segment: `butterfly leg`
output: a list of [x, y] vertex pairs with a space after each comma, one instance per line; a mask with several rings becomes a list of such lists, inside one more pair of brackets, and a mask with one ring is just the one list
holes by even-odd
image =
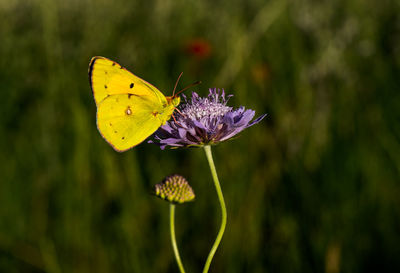
[[178, 112], [178, 113], [184, 117], [187, 117], [177, 108], [174, 109]]
[[[172, 116], [172, 117], [176, 124], [181, 127], [183, 128], [183, 127], [176, 119], [173, 113]], [[176, 109], [176, 110], [180, 111], [177, 109]]]

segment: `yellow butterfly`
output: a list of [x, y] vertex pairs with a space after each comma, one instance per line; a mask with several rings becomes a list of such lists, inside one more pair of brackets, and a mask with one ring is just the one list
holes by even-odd
[[139, 144], [156, 131], [160, 126], [165, 124], [171, 117], [174, 111], [180, 102], [179, 92], [168, 97], [164, 96], [156, 87], [136, 76], [117, 63], [104, 57], [93, 57], [89, 65], [89, 79], [91, 88], [93, 93], [97, 108], [97, 126], [99, 131], [102, 136], [116, 151], [121, 152], [125, 151]]

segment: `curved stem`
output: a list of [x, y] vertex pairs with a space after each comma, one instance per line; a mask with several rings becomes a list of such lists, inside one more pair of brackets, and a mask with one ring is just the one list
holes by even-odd
[[176, 241], [175, 232], [175, 227], [174, 223], [175, 215], [175, 206], [174, 204], [170, 204], [170, 232], [172, 245], [174, 252], [176, 261], [177, 261], [178, 266], [181, 273], [185, 273], [185, 272], [179, 253]]
[[221, 217], [222, 219], [220, 228], [216, 239], [212, 247], [205, 264], [203, 271], [203, 273], [207, 273], [214, 255], [219, 245], [225, 230], [227, 219], [227, 215], [225, 203], [223, 195], [217, 174], [212, 155], [211, 148], [211, 147], [207, 145], [208, 146], [204, 146], [204, 148], [206, 155], [210, 168], [214, 183], [217, 193], [221, 209]]

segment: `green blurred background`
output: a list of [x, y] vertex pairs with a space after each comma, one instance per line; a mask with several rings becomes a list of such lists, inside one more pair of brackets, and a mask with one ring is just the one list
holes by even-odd
[[269, 116], [259, 124], [243, 132], [239, 138], [216, 146], [213, 150], [228, 209], [228, 226], [221, 245], [212, 264], [210, 272], [400, 272], [400, 1], [340, 0], [335, 1], [287, 0], [174, 1], [170, 0], [126, 1], [64, 0], [0, 0], [0, 112], [0, 272], [177, 272], [169, 237], [167, 203], [150, 195], [151, 187], [171, 173], [180, 173], [189, 180], [197, 195], [196, 202], [177, 207], [177, 236], [182, 258], [188, 272], [200, 272], [218, 229], [220, 211], [203, 149], [160, 150], [157, 146], [145, 143], [125, 153], [117, 153], [102, 139], [96, 128], [95, 105], [88, 82], [87, 69], [91, 56], [100, 55], [114, 60], [150, 82], [169, 96], [180, 71], [184, 72], [180, 87], [201, 79], [203, 84], [192, 89], [206, 96], [209, 87], [220, 87], [234, 95], [229, 104], [236, 107], [243, 105]]

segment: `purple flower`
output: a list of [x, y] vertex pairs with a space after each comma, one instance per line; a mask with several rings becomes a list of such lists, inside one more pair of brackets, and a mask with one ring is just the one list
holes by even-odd
[[158, 145], [163, 149], [168, 146], [172, 148], [211, 145], [230, 139], [245, 129], [261, 121], [267, 115], [265, 114], [253, 120], [255, 111], [249, 109], [245, 110], [244, 106], [234, 109], [226, 105], [231, 94], [226, 99], [224, 90], [213, 88], [205, 98], [199, 97], [197, 93], [193, 92], [190, 101], [184, 95], [185, 103], [181, 106], [180, 113], [175, 113], [175, 120], [171, 120], [157, 130], [154, 135], [154, 140], [150, 140], [149, 143], [154, 143]]

